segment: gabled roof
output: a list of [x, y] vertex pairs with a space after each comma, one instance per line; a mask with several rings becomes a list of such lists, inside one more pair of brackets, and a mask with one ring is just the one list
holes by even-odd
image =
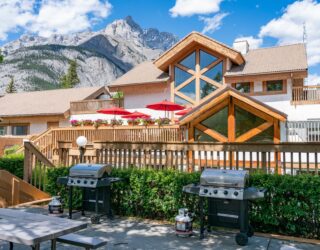
[[234, 65], [230, 70], [226, 72], [225, 76], [227, 77], [245, 75], [250, 75], [268, 73], [292, 72], [297, 71], [306, 71], [308, 67], [307, 60], [306, 49], [305, 44], [292, 44], [294, 45], [279, 46], [277, 47], [263, 48], [251, 50], [245, 55], [244, 54], [245, 62], [243, 65]]
[[34, 116], [53, 115], [62, 115], [69, 110], [70, 106], [70, 102], [88, 99], [93, 99], [99, 96], [99, 95], [108, 93], [105, 87], [87, 87], [85, 88], [78, 88], [62, 89], [42, 91], [38, 91], [17, 93], [7, 94], [0, 98], [0, 117]]
[[204, 102], [195, 107], [188, 113], [180, 118], [179, 121], [180, 125], [182, 125], [190, 122], [198, 116], [200, 111], [205, 112], [209, 109], [231, 96], [243, 102], [264, 113], [281, 121], [286, 121], [287, 115], [259, 101], [232, 88], [227, 85], [224, 85], [218, 89], [214, 95]]
[[159, 58], [154, 61], [154, 65], [165, 72], [170, 64], [170, 63], [174, 61], [187, 51], [193, 46], [198, 44], [211, 50], [213, 50], [220, 54], [224, 55], [229, 58], [235, 63], [239, 65], [243, 64], [245, 61], [241, 53], [231, 48], [224, 44], [213, 39], [198, 32], [192, 32], [181, 40], [170, 49], [163, 53]]
[[147, 61], [140, 64], [135, 67], [117, 79], [109, 85], [111, 87], [142, 84], [149, 83], [156, 83], [165, 82], [169, 79], [169, 75], [166, 73], [157, 68], [151, 61]]

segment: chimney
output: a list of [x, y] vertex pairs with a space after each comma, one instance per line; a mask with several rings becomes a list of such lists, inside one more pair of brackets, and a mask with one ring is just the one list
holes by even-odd
[[247, 54], [249, 50], [249, 45], [247, 40], [236, 40], [233, 44], [233, 48], [238, 51], [242, 54]]

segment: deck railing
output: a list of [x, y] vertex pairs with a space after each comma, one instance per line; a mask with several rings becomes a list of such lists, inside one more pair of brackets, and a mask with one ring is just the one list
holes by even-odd
[[114, 107], [114, 106], [119, 107], [123, 107], [124, 103], [124, 99], [94, 99], [92, 100], [85, 100], [70, 102], [70, 113], [73, 114], [86, 114], [90, 113], [90, 114], [94, 113], [98, 110], [100, 109]]
[[[205, 167], [228, 169], [245, 169], [251, 171], [258, 170], [267, 173], [289, 174], [293, 175], [305, 172], [318, 174], [318, 170], [320, 155], [320, 143], [282, 143], [278, 144], [270, 143], [201, 143], [179, 142], [153, 142], [149, 143], [143, 142], [95, 142], [92, 148], [87, 148], [84, 155], [84, 161], [90, 163], [107, 163], [116, 168], [127, 168], [131, 166], [141, 168], [167, 169], [168, 168], [183, 171], [198, 171]], [[59, 152], [59, 157], [61, 162], [66, 165], [72, 165], [79, 162], [79, 150], [66, 143], [61, 145]]]
[[320, 104], [320, 85], [316, 85], [312, 86], [292, 87], [292, 104], [296, 105], [311, 104]]
[[121, 141], [156, 142], [178, 142], [185, 141], [186, 133], [185, 129], [176, 125], [160, 126], [126, 126], [104, 127], [95, 128], [91, 126], [85, 127], [52, 128], [35, 138], [30, 140], [37, 148], [38, 150], [50, 160], [54, 162], [57, 160], [57, 152], [59, 141], [69, 141], [73, 147], [76, 147], [76, 139], [80, 136], [85, 136], [88, 140], [89, 145], [94, 141]]

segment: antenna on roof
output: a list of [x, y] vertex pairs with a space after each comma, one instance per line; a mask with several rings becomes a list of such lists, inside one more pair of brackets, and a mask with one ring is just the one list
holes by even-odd
[[307, 41], [307, 35], [306, 24], [304, 21], [303, 26], [303, 43], [305, 43], [306, 45]]

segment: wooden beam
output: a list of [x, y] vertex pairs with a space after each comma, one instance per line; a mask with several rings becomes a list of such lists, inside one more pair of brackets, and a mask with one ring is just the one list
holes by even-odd
[[178, 63], [176, 63], [175, 66], [188, 73], [192, 75], [194, 75], [197, 73], [195, 71], [189, 68], [185, 67], [185, 66]]
[[235, 140], [235, 108], [234, 106], [233, 97], [231, 97], [229, 98], [228, 111], [228, 141], [230, 142], [234, 142]]
[[265, 113], [260, 110], [259, 110], [254, 106], [250, 105], [247, 103], [239, 100], [235, 98], [234, 99], [234, 104], [247, 111], [269, 122], [273, 122], [273, 117]]
[[171, 102], [174, 102], [175, 96], [175, 90], [174, 92], [175, 87], [175, 83], [174, 79], [175, 75], [174, 70], [174, 66], [172, 65], [170, 65], [170, 90], [171, 88], [170, 94]]
[[213, 85], [218, 88], [219, 88], [223, 85], [222, 84], [215, 81], [211, 79], [204, 75], [201, 75], [200, 78], [205, 81]]
[[275, 119], [274, 119], [273, 123], [274, 127], [274, 143], [280, 143], [280, 128], [279, 121]]
[[228, 140], [229, 139], [219, 133], [211, 129], [210, 129], [199, 123], [195, 125], [195, 127], [211, 137], [219, 141], [220, 142], [227, 142]]
[[269, 122], [265, 122], [259, 126], [252, 129], [241, 135], [237, 138], [236, 137], [236, 142], [244, 142], [250, 139], [264, 131], [273, 125], [273, 123]]
[[181, 97], [181, 98], [186, 100], [192, 104], [196, 105], [195, 104], [195, 100], [194, 100], [180, 92], [176, 91], [175, 94], [176, 95], [180, 97]]
[[170, 49], [161, 55], [158, 59], [154, 61], [155, 66], [164, 71], [167, 69], [170, 64], [186, 55], [186, 51], [191, 47], [195, 46], [200, 45], [209, 50], [213, 51], [230, 58], [234, 62], [239, 65], [243, 64], [245, 61], [241, 53], [220, 43], [219, 43], [212, 39], [199, 33], [191, 33], [184, 38], [174, 46]]
[[179, 85], [173, 90], [178, 91], [187, 85], [191, 82], [197, 77], [194, 76], [192, 76], [185, 81]]
[[197, 112], [197, 116], [192, 119], [191, 124], [195, 125], [196, 124], [202, 121], [210, 116], [211, 116], [219, 111], [228, 105], [228, 99], [226, 99], [221, 102], [215, 105], [214, 106], [213, 108], [206, 110], [203, 112]]
[[196, 96], [196, 104], [199, 104], [200, 100], [200, 78], [199, 80], [200, 72], [200, 50], [198, 49], [196, 49], [196, 88], [195, 92]]
[[217, 58], [217, 60], [211, 63], [200, 71], [200, 74], [204, 74], [205, 73], [212, 68], [221, 62], [223, 62], [223, 59]]

